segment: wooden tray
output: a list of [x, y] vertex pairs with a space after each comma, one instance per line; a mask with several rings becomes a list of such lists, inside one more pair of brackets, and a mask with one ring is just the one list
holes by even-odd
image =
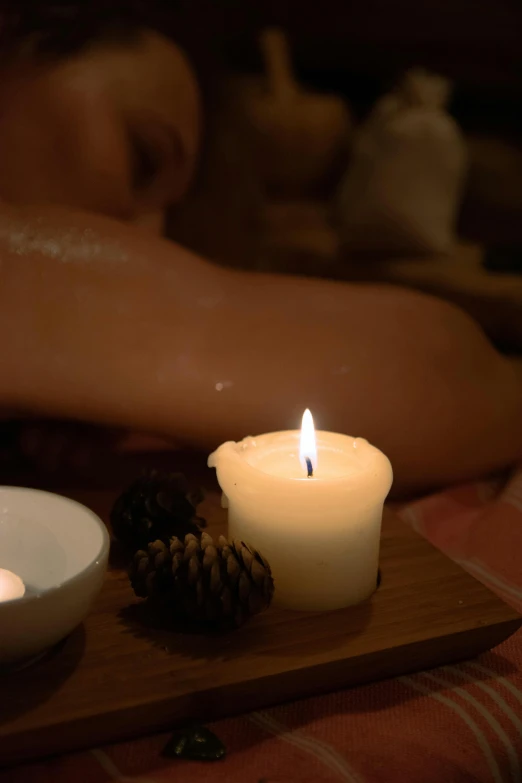
[[[5, 764], [127, 738], [167, 728], [188, 717], [206, 720], [442, 664], [471, 657], [501, 642], [521, 625], [522, 617], [422, 539], [390, 511], [384, 518], [381, 563], [382, 585], [367, 604], [328, 614], [302, 614], [272, 609], [243, 629], [221, 637], [190, 636], [149, 628], [141, 622], [137, 605], [124, 572], [113, 567], [91, 617], [61, 647], [32, 667], [0, 678], [0, 763]], [[68, 493], [105, 516], [116, 493], [103, 491], [86, 493]], [[204, 509], [211, 531], [224, 528], [225, 520], [216, 491], [205, 501]]]

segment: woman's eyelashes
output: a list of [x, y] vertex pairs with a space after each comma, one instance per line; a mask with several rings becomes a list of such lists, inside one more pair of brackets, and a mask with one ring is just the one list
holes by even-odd
[[132, 182], [133, 190], [143, 192], [150, 188], [153, 184], [159, 173], [161, 168], [160, 156], [157, 151], [152, 149], [151, 145], [138, 136], [131, 135], [132, 175]]
[[186, 190], [191, 172], [190, 162], [175, 130], [158, 124], [143, 124], [129, 127], [128, 134], [130, 149], [133, 194], [139, 208], [143, 209], [158, 208], [162, 209], [180, 199]]

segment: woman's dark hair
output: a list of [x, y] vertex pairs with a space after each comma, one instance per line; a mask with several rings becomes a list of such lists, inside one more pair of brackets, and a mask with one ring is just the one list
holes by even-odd
[[155, 0], [5, 0], [1, 3], [0, 18], [0, 45], [4, 53], [15, 51], [30, 41], [36, 54], [52, 56], [66, 56], [81, 50], [84, 46], [98, 39], [124, 39], [135, 35], [138, 30], [144, 27], [161, 28], [164, 23], [164, 13], [176, 11], [180, 4], [174, 0], [166, 2]]
[[45, 59], [73, 56], [92, 43], [103, 41], [125, 42], [138, 36], [143, 29], [154, 30], [171, 39], [185, 51], [196, 73], [202, 92], [207, 99], [212, 92], [217, 73], [221, 70], [223, 21], [221, 3], [216, 0], [0, 0], [0, 59], [6, 61], [28, 47], [32, 55]]

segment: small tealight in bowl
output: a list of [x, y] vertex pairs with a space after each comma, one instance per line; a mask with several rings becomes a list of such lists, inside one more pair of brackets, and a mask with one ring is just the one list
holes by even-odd
[[109, 535], [103, 522], [88, 508], [70, 499], [43, 491], [14, 487], [0, 487], [0, 667], [30, 661], [51, 648], [78, 626], [87, 615], [102, 586], [107, 566], [109, 550]]

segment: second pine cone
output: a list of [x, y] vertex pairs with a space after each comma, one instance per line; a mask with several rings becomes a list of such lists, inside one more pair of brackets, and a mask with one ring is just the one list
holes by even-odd
[[161, 541], [150, 543], [147, 551], [141, 550], [136, 553], [130, 566], [130, 576], [133, 589], [137, 596], [160, 600], [176, 616], [219, 628], [239, 627], [251, 616], [259, 613], [270, 606], [274, 590], [270, 567], [260, 554], [240, 541], [228, 542], [222, 535], [215, 544], [210, 534], [202, 532], [201, 536], [187, 535], [183, 541], [175, 537], [170, 542], [170, 547]]

